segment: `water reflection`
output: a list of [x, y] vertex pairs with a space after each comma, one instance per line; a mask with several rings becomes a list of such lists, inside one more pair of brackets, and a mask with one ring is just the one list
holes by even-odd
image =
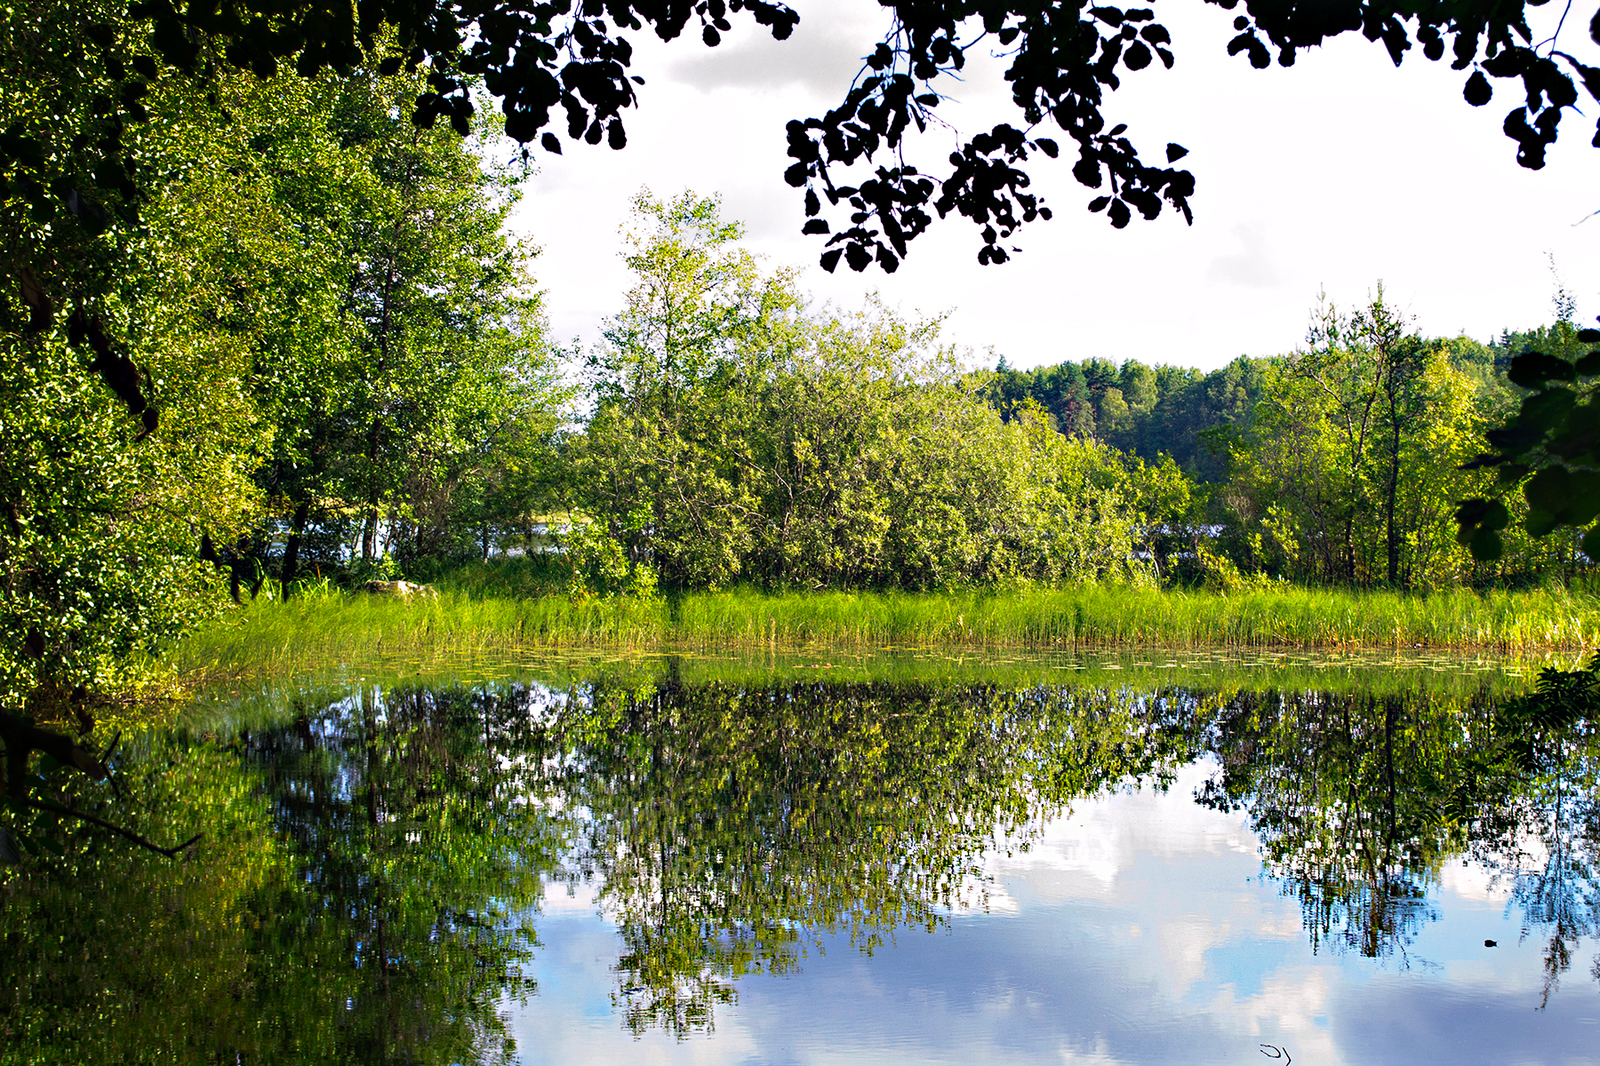
[[1580, 940], [1600, 933], [1598, 768], [1593, 724], [1582, 720], [1558, 729], [1542, 726], [1516, 703], [1388, 696], [1265, 693], [1239, 695], [1217, 713], [1208, 743], [1222, 767], [1196, 794], [1200, 803], [1222, 810], [1244, 810], [1261, 840], [1267, 869], [1299, 902], [1313, 950], [1329, 945], [1371, 957], [1403, 956], [1422, 924], [1436, 917], [1429, 894], [1440, 885], [1442, 865], [1468, 855], [1491, 872], [1491, 883], [1506, 889], [1523, 918], [1521, 934], [1547, 938], [1543, 1006], [1568, 968]]
[[[1544, 940], [1544, 1006], [1600, 926], [1600, 826], [1592, 723], [1532, 721], [1486, 692], [1211, 691], [910, 681], [686, 683], [670, 668], [648, 679], [597, 676], [559, 690], [532, 684], [443, 689], [366, 687], [335, 701], [300, 702], [270, 722], [225, 738], [151, 737], [128, 775], [161, 783], [166, 808], [213, 827], [203, 850], [186, 865], [134, 856], [92, 837], [72, 838], [67, 858], [8, 876], [0, 1010], [16, 1061], [488, 1062], [517, 1058], [503, 1014], [537, 972], [539, 901], [552, 884], [588, 896], [616, 927], [610, 1006], [628, 1033], [709, 1031], [758, 975], [798, 975], [826, 947], [878, 953], [983, 908], [997, 890], [994, 855], [1023, 853], [1075, 810], [1115, 794], [1164, 789], [1199, 765], [1198, 805], [1243, 816], [1261, 846], [1263, 870], [1298, 907], [1309, 949], [1405, 967], [1430, 923], [1450, 864], [1477, 862], [1521, 915], [1523, 936]], [[93, 1019], [123, 1018], [114, 1034]]]
[[1057, 688], [1010, 692], [975, 686], [798, 682], [755, 689], [710, 684], [686, 687], [670, 677], [641, 691], [596, 684], [568, 703], [548, 735], [555, 791], [586, 814], [580, 839], [559, 877], [599, 883], [599, 903], [616, 922], [624, 942], [617, 1000], [628, 1027], [711, 1028], [716, 1005], [732, 1000], [734, 980], [750, 972], [787, 973], [819, 939], [843, 933], [859, 949], [871, 953], [898, 927], [935, 929], [954, 905], [982, 905], [980, 858], [998, 835], [1020, 832], [1073, 799], [1177, 763], [1184, 745], [1177, 705], [1170, 700], [1126, 701], [1101, 692]]
[[[444, 1062], [511, 1057], [498, 1008], [502, 996], [521, 994], [520, 974], [535, 942], [529, 914], [562, 839], [560, 822], [526, 800], [538, 785], [537, 734], [518, 697], [479, 692], [370, 689], [325, 707], [299, 707], [289, 724], [240, 736], [241, 769], [256, 776], [271, 805], [275, 830], [302, 859], [291, 903], [271, 915], [280, 935], [287, 931], [297, 951], [314, 942], [327, 954], [311, 963], [317, 980], [344, 977], [343, 1007], [334, 1014], [340, 1056], [358, 1062]], [[301, 929], [321, 936], [298, 938]]]
[[461, 691], [360, 691], [337, 703], [291, 708], [277, 727], [226, 737], [179, 735], [149, 737], [122, 773], [126, 795], [106, 812], [204, 826], [208, 835], [191, 859], [174, 863], [62, 828], [68, 856], [11, 875], [4, 881], [5, 941], [0, 957], [0, 1061], [96, 1063], [419, 1063], [508, 1062], [515, 1058], [502, 1010], [506, 997], [524, 993], [521, 974], [535, 942], [529, 920], [563, 838], [559, 822], [526, 801], [532, 731], [514, 699]]

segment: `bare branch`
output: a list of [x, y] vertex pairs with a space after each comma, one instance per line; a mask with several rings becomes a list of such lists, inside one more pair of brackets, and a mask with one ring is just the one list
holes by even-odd
[[200, 840], [203, 834], [196, 834], [182, 843], [170, 848], [164, 848], [128, 829], [87, 813], [47, 801], [24, 799], [22, 803], [33, 809], [72, 817], [108, 830], [148, 850], [173, 858]]

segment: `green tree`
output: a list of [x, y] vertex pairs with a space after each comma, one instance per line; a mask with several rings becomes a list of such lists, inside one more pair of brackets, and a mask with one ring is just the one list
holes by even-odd
[[[79, 199], [80, 214], [41, 213], [15, 194], [0, 199], [0, 241], [9, 249], [25, 248], [41, 225], [78, 255], [106, 264], [95, 284], [78, 289], [69, 308], [50, 304], [39, 287], [63, 268], [60, 262], [34, 257], [20, 268], [31, 282], [0, 299], [0, 492], [6, 519], [0, 530], [0, 708], [34, 712], [78, 689], [103, 690], [120, 682], [129, 653], [148, 650], [219, 607], [216, 574], [195, 553], [206, 534], [224, 544], [254, 522], [262, 502], [250, 481], [254, 452], [272, 438], [246, 387], [253, 331], [265, 318], [238, 285], [261, 280], [260, 271], [243, 279], [231, 269], [233, 243], [256, 247], [252, 219], [239, 220], [210, 166], [217, 146], [206, 125], [191, 118], [197, 95], [176, 83], [146, 96], [141, 106], [160, 119], [139, 130], [139, 156], [152, 171], [199, 174], [147, 203], [139, 230], [107, 224], [117, 205]], [[69, 50], [50, 40], [50, 22], [33, 26], [8, 18], [0, 45], [11, 56], [33, 49], [31, 72], [46, 81], [69, 76]], [[33, 121], [53, 105], [92, 110], [92, 101], [60, 98], [25, 83], [11, 67], [0, 85], [0, 107], [19, 121]]]
[[1311, 943], [1374, 957], [1402, 954], [1423, 925], [1437, 916], [1428, 899], [1447, 862], [1469, 854], [1511, 891], [1512, 903], [1524, 912], [1525, 930], [1550, 936], [1545, 958], [1545, 1003], [1569, 965], [1576, 942], [1600, 930], [1596, 917], [1598, 851], [1594, 825], [1594, 673], [1546, 671], [1536, 695], [1506, 701], [1475, 693], [1463, 700], [1418, 693], [1385, 696], [1325, 693], [1241, 693], [1223, 703], [1208, 737], [1220, 767], [1196, 795], [1201, 804], [1224, 810], [1246, 810], [1263, 844], [1264, 866], [1298, 900]]
[[1452, 365], [1448, 347], [1406, 332], [1403, 320], [1385, 303], [1381, 286], [1372, 301], [1351, 315], [1343, 315], [1324, 301], [1313, 324], [1310, 347], [1276, 362], [1252, 425], [1232, 446], [1234, 473], [1229, 499], [1241, 531], [1254, 527], [1270, 538], [1246, 547], [1255, 566], [1271, 560], [1290, 572], [1327, 581], [1406, 587], [1447, 583], [1466, 575], [1469, 561], [1442, 542], [1444, 501], [1477, 479], [1456, 469], [1474, 449], [1483, 429], [1478, 394], [1469, 379]]
[[[1600, 349], [1584, 351], [1600, 342], [1600, 329], [1576, 329], [1570, 322], [1557, 322], [1543, 339], [1546, 350], [1525, 350], [1510, 360], [1507, 379], [1525, 393], [1519, 408], [1486, 436], [1488, 447], [1469, 466], [1497, 472], [1492, 494], [1464, 499], [1457, 511], [1458, 539], [1479, 560], [1498, 560], [1505, 554], [1507, 531], [1514, 517], [1521, 517], [1520, 530], [1536, 540], [1560, 531], [1581, 537], [1582, 550], [1590, 561], [1600, 558], [1600, 534], [1593, 523], [1600, 514], [1600, 455], [1595, 445], [1600, 409], [1596, 404], [1596, 375], [1600, 375]], [[1519, 487], [1522, 499], [1509, 506], [1500, 498]]]
[[596, 408], [582, 438], [573, 443], [580, 503], [638, 564], [653, 567], [669, 588], [711, 587], [742, 579], [770, 586], [931, 588], [1007, 579], [1086, 579], [1135, 571], [1133, 537], [1141, 522], [1128, 500], [1125, 470], [1102, 445], [1064, 439], [1046, 428], [1035, 408], [1015, 411], [1008, 425], [981, 399], [989, 382], [964, 372], [952, 353], [937, 346], [937, 322], [910, 325], [871, 303], [856, 316], [805, 311], [785, 273], [766, 275], [735, 244], [738, 230], [721, 222], [713, 203], [688, 195], [666, 204], [643, 198], [629, 262], [641, 280], [591, 361]]
[[998, 840], [1024, 843], [1040, 818], [1133, 778], [1162, 780], [1193, 746], [1170, 701], [1136, 705], [1109, 692], [1058, 687], [1017, 692], [983, 686], [895, 683], [685, 684], [671, 670], [641, 686], [601, 678], [573, 693], [554, 729], [561, 756], [544, 762], [568, 808], [589, 812], [564, 875], [574, 883], [596, 883], [600, 908], [618, 924], [624, 947], [616, 969], [623, 1023], [637, 1033], [656, 1026], [682, 1031], [714, 1027], [716, 1007], [735, 999], [734, 981], [747, 973], [792, 973], [827, 934], [842, 934], [868, 954], [897, 929], [937, 929], [951, 903], [981, 901], [988, 886], [977, 861]]
[[466, 142], [447, 130], [421, 131], [403, 117], [401, 104], [420, 90], [416, 80], [361, 71], [346, 78], [239, 80], [225, 98], [233, 121], [215, 124], [224, 148], [211, 163], [229, 195], [252, 205], [255, 239], [225, 254], [243, 289], [269, 291], [247, 381], [273, 435], [257, 477], [273, 508], [272, 521], [256, 530], [253, 548], [265, 556], [282, 536], [279, 577], [290, 588], [299, 570], [308, 533], [322, 535], [321, 564], [339, 564], [347, 531], [360, 558], [371, 564], [386, 546], [407, 561], [481, 553], [495, 523], [516, 513], [497, 486], [507, 465], [530, 471], [549, 463], [560, 393], [528, 272], [529, 252], [501, 232], [517, 174], [481, 162], [497, 134], [487, 125]]
[[114, 816], [131, 801], [149, 833], [165, 836], [204, 824], [207, 835], [181, 863], [105, 845], [94, 828], [62, 828], [63, 853], [0, 869], [0, 893], [7, 915], [0, 958], [0, 1003], [9, 1031], [0, 1062], [159, 1063], [510, 1063], [516, 1054], [502, 1014], [505, 1000], [528, 992], [525, 968], [534, 946], [532, 915], [570, 827], [530, 798], [540, 794], [539, 694], [368, 688], [345, 700], [301, 699], [221, 744], [213, 737], [142, 728], [128, 732], [117, 776], [126, 802], [105, 786], [53, 774], [73, 804]]

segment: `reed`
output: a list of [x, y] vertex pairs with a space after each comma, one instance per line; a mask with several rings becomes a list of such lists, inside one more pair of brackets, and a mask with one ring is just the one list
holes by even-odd
[[285, 603], [263, 602], [238, 610], [166, 651], [165, 666], [192, 682], [240, 676], [282, 677], [329, 671], [404, 670], [427, 672], [466, 662], [527, 662], [588, 649], [598, 656], [640, 656], [660, 651], [777, 655], [812, 650], [918, 649], [991, 656], [1009, 649], [1072, 652], [1100, 648], [1216, 648], [1483, 652], [1511, 656], [1576, 655], [1600, 643], [1600, 597], [1556, 588], [1480, 594], [1462, 590], [1428, 596], [1312, 589], [1286, 589], [1235, 594], [1106, 586], [937, 593], [762, 593], [746, 589], [690, 595], [674, 600], [621, 598], [580, 602], [551, 594], [519, 598], [446, 587], [438, 598], [410, 602], [339, 592], [323, 586]]
[[933, 594], [883, 593], [832, 593], [769, 595], [740, 591], [686, 597], [678, 606], [673, 636], [682, 641], [740, 646], [764, 644], [1010, 646], [1054, 648], [1111, 645], [1342, 648], [1439, 648], [1509, 652], [1586, 648], [1600, 642], [1600, 597], [1558, 589], [1485, 593], [1457, 590], [1430, 596], [1295, 588], [1234, 594], [1101, 585], [1069, 588]]

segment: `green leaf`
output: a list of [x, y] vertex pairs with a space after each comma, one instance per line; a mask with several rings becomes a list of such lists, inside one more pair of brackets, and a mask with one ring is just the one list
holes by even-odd
[[1537, 538], [1545, 536], [1554, 530], [1558, 524], [1556, 515], [1548, 510], [1536, 509], [1530, 511], [1524, 523], [1524, 528], [1530, 536]]
[[1493, 561], [1502, 557], [1504, 550], [1503, 542], [1499, 534], [1488, 528], [1480, 528], [1472, 538], [1468, 546], [1473, 558], [1478, 561]]
[[1512, 360], [1507, 376], [1512, 383], [1524, 388], [1534, 389], [1542, 386], [1549, 380], [1572, 382], [1577, 375], [1573, 365], [1565, 360], [1539, 352], [1527, 352]]
[[1531, 508], [1537, 512], [1545, 512], [1552, 517], [1566, 506], [1572, 492], [1571, 477], [1565, 467], [1553, 466], [1538, 471], [1524, 486], [1524, 494]]
[[1568, 481], [1568, 499], [1557, 515], [1560, 525], [1572, 527], [1586, 526], [1600, 515], [1600, 471], [1580, 470], [1571, 472]]
[[1589, 529], [1583, 536], [1581, 542], [1581, 547], [1584, 553], [1591, 561], [1600, 560], [1600, 526]]

